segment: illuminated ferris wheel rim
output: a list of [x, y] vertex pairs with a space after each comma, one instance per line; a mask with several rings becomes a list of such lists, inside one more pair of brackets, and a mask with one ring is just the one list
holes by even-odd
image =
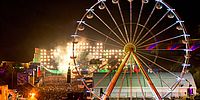
[[[190, 55], [189, 52], [192, 50], [189, 47], [189, 42], [188, 37], [191, 35], [187, 34], [187, 33], [186, 29], [183, 23], [185, 22], [183, 21], [182, 21], [178, 15], [175, 11], [175, 10], [162, 0], [154, 0], [157, 2], [155, 3], [160, 3], [166, 7], [168, 11], [170, 11], [175, 17], [177, 21], [175, 22], [178, 23], [179, 23], [182, 28], [183, 34], [177, 37], [184, 37], [184, 39], [185, 43], [182, 44], [185, 44], [185, 50], [184, 48], [185, 54], [185, 60], [186, 60], [184, 64], [182, 65], [187, 65]], [[80, 21], [77, 21], [78, 25], [76, 26], [79, 27], [80, 25], [85, 23], [84, 19], [87, 15], [89, 12], [93, 12], [94, 11], [94, 7], [101, 3], [103, 3], [107, 1], [105, 0], [98, 0], [95, 4], [88, 9], [86, 9], [86, 12], [82, 17]], [[73, 37], [74, 39], [79, 37], [78, 30], [78, 28], [76, 28], [74, 35], [71, 35], [72, 39]], [[130, 42], [126, 42], [126, 44], [122, 45], [121, 49], [122, 48], [126, 48], [124, 47], [128, 44], [130, 44]], [[149, 30], [148, 28], [147, 28], [143, 25], [139, 23], [136, 23], [140, 26], [145, 28]], [[127, 1], [131, 2], [134, 0], [129, 0]], [[115, 0], [119, 3], [120, 0]], [[140, 0], [144, 2], [146, 1], [144, 0]], [[136, 46], [134, 44], [132, 45]], [[183, 66], [186, 67], [188, 66]], [[145, 0], [147, 1], [149, 0]], [[137, 47], [133, 47], [135, 48]]]
[[[190, 65], [188, 64], [189, 62], [189, 55], [190, 57], [189, 53], [191, 50], [189, 48], [189, 44], [188, 40], [189, 34], [187, 34], [186, 30], [183, 24], [183, 22], [179, 17], [174, 10], [175, 9], [173, 9], [162, 0], [155, 0], [157, 5], [157, 3], [160, 3], [166, 7], [169, 13], [170, 11], [175, 17], [177, 21], [176, 22], [177, 24], [178, 22], [183, 29], [182, 28], [182, 33], [183, 31], [182, 35], [180, 35], [174, 38], [184, 37], [184, 38], [183, 42], [184, 40], [185, 47], [184, 52], [185, 50], [185, 57], [183, 65], [182, 63], [183, 69], [180, 76], [177, 76], [177, 78], [179, 82], [176, 83], [179, 83], [183, 78], [184, 80], [183, 76], [185, 72], [185, 68], [186, 68]], [[137, 47], [134, 43], [133, 44], [131, 40], [127, 39], [127, 42], [125, 39], [123, 45], [121, 45], [124, 49], [124, 50], [128, 55], [127, 59], [132, 53], [137, 53]], [[88, 9], [87, 9], [85, 14], [83, 16], [80, 21], [76, 21], [78, 22], [78, 26], [76, 27], [78, 27], [82, 24], [86, 25], [87, 27], [87, 23], [85, 23], [84, 18], [86, 18], [87, 14], [91, 12], [93, 13], [94, 11], [94, 7], [101, 3], [103, 3], [105, 6], [104, 2], [106, 2], [106, 0], [98, 0], [98, 2], [96, 3]], [[79, 37], [78, 30], [78, 28], [77, 28], [74, 35], [71, 36], [74, 38], [74, 39], [78, 37]], [[135, 62], [136, 60], [138, 58], [134, 55], [132, 56], [135, 56]], [[131, 3], [132, 1], [130, 0], [129, 2]], [[142, 0], [142, 5], [144, 1]], [[174, 73], [169, 72], [169, 73], [173, 74]], [[132, 23], [133, 22], [129, 23], [132, 24]], [[143, 26], [145, 26], [144, 24]], [[110, 37], [109, 39], [111, 39]], [[92, 92], [91, 90], [90, 92]], [[119, 4], [119, 1], [118, 2]], [[76, 66], [76, 63], [75, 64]]]
[[[184, 29], [183, 28], [183, 32], [185, 39], [186, 39], [188, 35], [185, 28], [183, 24], [184, 20], [183, 22], [175, 11], [175, 9], [173, 9], [167, 4], [162, 0], [154, 0], [156, 1], [163, 4], [166, 8], [167, 7], [168, 10], [172, 12], [170, 13], [173, 13], [173, 16], [174, 14], [176, 18], [178, 23], [180, 23], [180, 24]], [[89, 12], [95, 10], [93, 8], [99, 4], [99, 3], [106, 2], [106, 0], [98, 0], [98, 2], [93, 5], [93, 6], [88, 9], [86, 9], [87, 11], [83, 16], [80, 21], [76, 21], [78, 22], [78, 26], [83, 23], [84, 23], [84, 19]], [[78, 28], [77, 30], [76, 28], [75, 35], [77, 35]]]
[[[171, 7], [166, 3], [162, 0], [154, 0], [157, 2], [155, 3], [160, 3], [166, 7], [168, 11], [172, 13], [175, 17], [177, 21], [175, 22], [178, 23], [179, 23], [182, 28], [183, 34], [177, 37], [184, 37], [185, 42], [186, 41], [185, 45], [186, 47], [185, 52], [186, 50], [186, 55], [188, 55], [189, 51], [191, 51], [189, 48], [188, 37], [191, 35], [187, 34], [187, 33], [186, 29], [183, 23], [184, 23], [184, 20], [183, 22], [175, 11], [176, 10]], [[94, 7], [100, 4], [101, 3], [103, 3], [107, 1], [105, 0], [98, 0], [98, 2], [97, 2], [92, 6], [88, 9], [86, 9], [86, 13], [82, 16], [81, 20], [77, 21], [78, 25], [76, 26], [78, 27], [82, 24], [86, 24], [84, 20], [85, 17], [86, 19], [87, 14], [91, 12], [94, 12]], [[75, 38], [79, 37], [78, 32], [78, 28], [76, 28], [74, 35], [71, 35], [71, 37]], [[135, 23], [138, 25], [145, 28], [145, 29], [149, 29], [143, 25], [139, 23]], [[124, 45], [120, 45], [122, 46], [123, 49], [124, 47], [127, 43], [131, 43], [130, 42], [126, 42]], [[132, 3], [132, 0], [128, 1], [130, 2], [131, 1]], [[118, 0], [119, 3], [120, 0]], [[142, 1], [144, 2], [145, 1], [141, 0]], [[126, 24], [125, 22], [124, 24]], [[131, 24], [130, 22], [129, 24]]]

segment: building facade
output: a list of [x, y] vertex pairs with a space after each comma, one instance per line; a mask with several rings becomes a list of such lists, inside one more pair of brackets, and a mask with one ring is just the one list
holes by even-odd
[[[88, 43], [83, 42], [85, 43], [80, 43], [74, 44], [75, 52], [75, 56], [76, 56], [78, 60], [85, 59], [89, 61], [92, 59], [98, 59], [106, 61], [106, 60], [113, 59], [117, 59], [115, 60], [119, 61], [123, 60], [121, 58], [123, 55], [123, 50], [119, 49], [105, 49], [103, 43], [96, 43], [92, 44]], [[67, 43], [66, 47], [59, 47], [52, 49], [35, 48], [35, 51], [33, 61], [35, 63], [40, 63], [41, 66], [44, 66], [50, 69], [54, 69], [56, 68], [58, 64], [61, 59], [69, 59], [72, 55], [72, 51], [73, 43]]]

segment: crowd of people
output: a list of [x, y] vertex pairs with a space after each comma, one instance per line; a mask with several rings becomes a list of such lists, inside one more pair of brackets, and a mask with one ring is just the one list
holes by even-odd
[[38, 96], [38, 100], [71, 100], [73, 99], [78, 100], [76, 99], [82, 100], [83, 96], [83, 95], [82, 91], [78, 90], [78, 84], [80, 84], [80, 82], [78, 82], [72, 81], [71, 83], [67, 83], [66, 77], [62, 76], [52, 76], [44, 78], [43, 83], [43, 84], [40, 88], [40, 90], [38, 94], [39, 94]]

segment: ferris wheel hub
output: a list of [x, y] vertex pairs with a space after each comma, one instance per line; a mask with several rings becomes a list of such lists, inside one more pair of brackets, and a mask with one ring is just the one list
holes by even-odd
[[132, 43], [127, 43], [124, 47], [125, 54], [126, 53], [131, 51], [132, 52], [136, 52], [136, 48], [134, 44]]

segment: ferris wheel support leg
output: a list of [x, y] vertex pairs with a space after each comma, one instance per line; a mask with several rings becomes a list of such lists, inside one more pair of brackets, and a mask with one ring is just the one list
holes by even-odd
[[162, 100], [162, 99], [159, 93], [155, 87], [153, 83], [148, 75], [142, 66], [142, 65], [138, 59], [137, 58], [135, 54], [133, 52], [133, 57], [141, 72], [145, 78], [150, 87], [153, 91], [154, 92], [154, 96], [156, 96], [156, 100]]
[[105, 92], [102, 96], [101, 98], [102, 100], [106, 100], [107, 97], [111, 95], [109, 94], [111, 94], [114, 87], [123, 69], [129, 57], [130, 57], [131, 51], [127, 53], [125, 57], [122, 61], [122, 62], [118, 68], [117, 72], [116, 72], [108, 86]]

